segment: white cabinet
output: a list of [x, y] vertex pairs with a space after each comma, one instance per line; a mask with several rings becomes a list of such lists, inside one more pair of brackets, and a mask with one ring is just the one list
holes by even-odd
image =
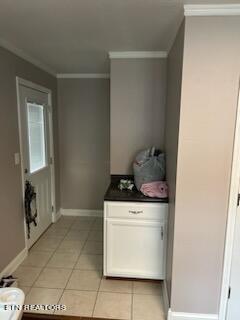
[[150, 279], [165, 279], [166, 250], [166, 243], [167, 217], [168, 205], [165, 203], [144, 203], [122, 202], [104, 202], [104, 276], [141, 278]]

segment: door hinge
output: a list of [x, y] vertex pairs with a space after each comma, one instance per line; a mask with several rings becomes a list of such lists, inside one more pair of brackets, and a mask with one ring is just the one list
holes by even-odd
[[230, 299], [231, 295], [231, 287], [229, 287], [228, 294], [228, 299]]
[[54, 158], [50, 157], [50, 165], [54, 164], [53, 163], [53, 159]]
[[54, 206], [52, 204], [52, 212], [54, 212]]

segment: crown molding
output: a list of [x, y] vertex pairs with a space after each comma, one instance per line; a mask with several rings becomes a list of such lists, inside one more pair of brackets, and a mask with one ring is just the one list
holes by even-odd
[[212, 5], [192, 5], [188, 4], [190, 5], [184, 5], [184, 15], [187, 16], [233, 16], [240, 15], [240, 4], [232, 4]]
[[109, 58], [112, 59], [141, 59], [150, 58], [154, 59], [159, 58], [167, 58], [167, 52], [165, 51], [122, 51], [116, 52], [118, 51], [113, 51], [109, 52]]
[[10, 43], [3, 39], [0, 39], [0, 47], [1, 47], [9, 51], [19, 57], [30, 63], [48, 73], [56, 77], [56, 73], [54, 70], [47, 66], [45, 64], [34, 58], [29, 55], [22, 50], [14, 46]]
[[106, 73], [72, 73], [73, 74], [67, 73], [63, 73], [61, 74], [57, 74], [57, 78], [62, 79], [96, 79], [108, 79], [110, 78], [110, 74]]

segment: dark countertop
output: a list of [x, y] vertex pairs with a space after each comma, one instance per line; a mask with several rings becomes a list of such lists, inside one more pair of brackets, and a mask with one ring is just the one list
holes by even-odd
[[136, 189], [136, 186], [132, 191], [128, 190], [123, 190], [121, 191], [118, 187], [118, 186], [120, 179], [127, 179], [134, 180], [132, 176], [112, 175], [111, 178], [111, 182], [108, 188], [104, 197], [104, 201], [126, 201], [132, 202], [130, 201], [137, 202], [153, 202], [164, 203], [168, 203], [168, 198], [160, 199], [162, 198], [154, 198], [148, 197], [144, 195]]

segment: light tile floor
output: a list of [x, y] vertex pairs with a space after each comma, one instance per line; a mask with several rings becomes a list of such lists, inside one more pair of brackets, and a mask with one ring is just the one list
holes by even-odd
[[54, 224], [48, 229], [31, 249], [28, 256], [14, 274], [19, 279], [19, 287], [23, 289], [26, 295], [26, 304], [65, 304], [68, 310], [54, 313], [58, 314], [128, 320], [164, 320], [163, 301], [161, 283], [155, 282], [105, 279], [102, 275], [103, 259], [102, 255], [103, 249], [103, 227], [102, 218], [86, 217], [67, 217], [65, 216], [60, 218], [58, 222]]

